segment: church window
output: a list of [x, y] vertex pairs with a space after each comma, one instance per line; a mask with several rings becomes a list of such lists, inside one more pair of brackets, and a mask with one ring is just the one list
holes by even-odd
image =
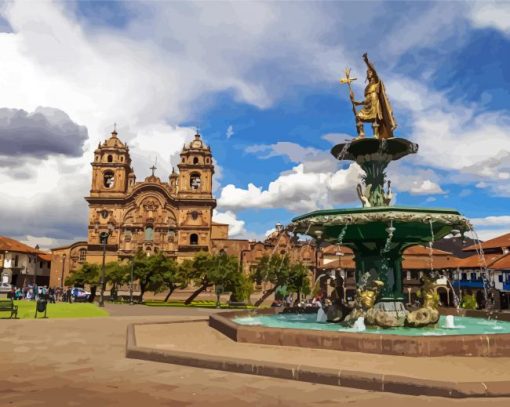
[[109, 162], [113, 162], [113, 156], [112, 155], [108, 155], [107, 160]]
[[126, 231], [124, 237], [124, 241], [126, 242], [130, 242], [132, 238], [132, 233], [130, 231]]
[[174, 242], [175, 236], [175, 231], [173, 230], [169, 230], [168, 233], [168, 241], [170, 242]]
[[200, 188], [201, 183], [200, 174], [196, 173], [192, 173], [190, 177], [190, 188], [193, 190], [199, 190]]
[[191, 214], [191, 216], [193, 220], [197, 220], [199, 215], [199, 212], [195, 211], [192, 211]]
[[79, 252], [79, 262], [85, 262], [86, 258], [87, 250], [85, 249], [80, 249]]
[[110, 189], [113, 188], [114, 184], [114, 173], [111, 171], [105, 171], [104, 173], [103, 182], [104, 180], [104, 185], [105, 187]]
[[199, 163], [199, 159], [196, 157], [194, 157], [193, 162], [193, 164], [198, 164]]
[[124, 161], [124, 157], [122, 155], [120, 158], [121, 163], [122, 162]]
[[182, 163], [185, 163], [185, 157], [182, 157]]
[[96, 156], [95, 159], [97, 161], [99, 161], [99, 156]]
[[153, 227], [151, 226], [147, 226], [145, 229], [145, 240], [148, 241], [152, 241], [153, 239]]
[[196, 234], [191, 234], [190, 237], [190, 245], [198, 245], [198, 235]]

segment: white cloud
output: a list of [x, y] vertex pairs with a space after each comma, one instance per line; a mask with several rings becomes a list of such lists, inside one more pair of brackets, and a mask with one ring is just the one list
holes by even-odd
[[499, 229], [495, 228], [497, 229], [476, 229], [476, 233], [475, 234], [470, 232], [466, 233], [467, 236], [473, 238], [473, 239], [477, 239], [477, 238], [483, 241], [486, 241], [497, 237], [510, 232], [510, 228], [504, 229]]
[[493, 238], [510, 232], [510, 215], [503, 215], [499, 216], [489, 216], [481, 218], [471, 218], [470, 221], [474, 227], [475, 234], [471, 233], [470, 232], [470, 236], [474, 237], [478, 236], [481, 240], [488, 240]]
[[510, 229], [510, 215], [505, 215], [501, 216], [490, 216], [482, 218], [474, 218], [470, 219], [471, 223], [475, 226], [480, 227], [497, 227], [506, 228]]
[[287, 158], [294, 163], [302, 163], [304, 167], [304, 172], [331, 172], [335, 171], [338, 164], [336, 160], [332, 156], [329, 151], [325, 151], [310, 147], [304, 147], [296, 143], [283, 141], [280, 141], [271, 145], [253, 145], [246, 148], [245, 152], [257, 154], [260, 159], [267, 159], [273, 157], [282, 156]]
[[[510, 190], [506, 182], [506, 174], [510, 174], [510, 134], [507, 130], [510, 124], [510, 112], [504, 111], [486, 112], [475, 104], [464, 104], [460, 101], [450, 102], [444, 93], [427, 88], [424, 83], [398, 76], [389, 77], [388, 88], [392, 90], [391, 97], [398, 109], [410, 114], [409, 124], [411, 129], [410, 138], [419, 144], [419, 152], [416, 157], [409, 157], [417, 164], [435, 169], [445, 170], [449, 172], [449, 181], [464, 183], [484, 180], [479, 187], [490, 188], [495, 194], [510, 196]], [[422, 189], [428, 188], [441, 194], [438, 179], [430, 179], [430, 183], [424, 184]]]
[[[27, 235], [23, 236], [14, 238], [20, 241], [25, 244], [30, 245], [28, 246], [34, 247], [38, 245], [40, 250], [45, 251], [49, 251], [50, 249], [59, 247], [67, 245], [69, 241], [68, 239], [57, 239], [49, 238], [45, 236], [38, 236]], [[79, 237], [75, 237], [72, 241], [86, 240]]]
[[[392, 189], [403, 192], [408, 192], [413, 195], [424, 195], [443, 194], [445, 193], [439, 185], [439, 177], [433, 170], [410, 166], [409, 163], [396, 162], [389, 165], [387, 174], [392, 183]], [[412, 160], [412, 156], [408, 158]]]
[[229, 237], [238, 237], [243, 236], [247, 234], [245, 227], [245, 221], [237, 219], [236, 214], [231, 211], [220, 212], [215, 209], [213, 212], [213, 221], [220, 223], [229, 224]]
[[510, 3], [506, 2], [486, 1], [481, 2], [474, 2], [470, 3], [470, 7], [469, 18], [474, 27], [479, 28], [492, 28], [503, 32], [508, 35], [510, 34]]
[[230, 184], [224, 187], [218, 200], [218, 205], [222, 208], [230, 209], [234, 211], [246, 208], [284, 208], [294, 212], [309, 211], [349, 202], [356, 200], [355, 185], [359, 182], [360, 170], [357, 165], [351, 165], [346, 169], [341, 169], [335, 172], [306, 172], [303, 164], [299, 164], [289, 171], [281, 173], [277, 179], [269, 183], [266, 190], [249, 182], [246, 190]]
[[227, 129], [226, 134], [227, 139], [230, 139], [234, 134], [233, 126], [231, 125], [229, 125]]

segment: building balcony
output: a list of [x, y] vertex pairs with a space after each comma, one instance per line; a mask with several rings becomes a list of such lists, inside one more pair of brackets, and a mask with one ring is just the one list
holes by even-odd
[[510, 281], [507, 281], [503, 283], [503, 290], [508, 291], [510, 291]]
[[455, 288], [484, 288], [483, 283], [484, 282], [480, 279], [476, 280], [454, 280], [451, 285]]

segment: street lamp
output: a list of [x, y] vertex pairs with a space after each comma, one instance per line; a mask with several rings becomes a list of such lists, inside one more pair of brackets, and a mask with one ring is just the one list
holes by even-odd
[[[316, 242], [315, 263], [315, 278], [316, 284], [315, 282], [316, 285], [319, 277], [319, 263], [320, 249], [323, 233], [320, 229], [314, 232], [314, 233], [316, 237]], [[322, 282], [321, 284], [321, 294], [323, 293]]]
[[100, 241], [102, 245], [102, 264], [100, 282], [100, 295], [99, 306], [104, 308], [104, 304], [105, 274], [105, 264], [106, 246], [108, 241], [108, 237], [112, 234], [113, 228], [110, 223], [108, 226], [108, 231], [101, 232], [99, 236], [100, 237]]
[[62, 265], [61, 272], [60, 287], [63, 291], [64, 277], [64, 271], [66, 256], [66, 254], [63, 254], [62, 257]]
[[133, 305], [133, 288], [134, 270], [134, 256], [131, 260], [130, 279], [130, 305]]

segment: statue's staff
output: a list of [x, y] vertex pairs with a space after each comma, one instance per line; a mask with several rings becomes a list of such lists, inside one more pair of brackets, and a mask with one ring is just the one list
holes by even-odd
[[354, 81], [358, 79], [356, 78], [351, 78], [350, 75], [351, 69], [349, 68], [345, 68], [345, 78], [340, 79], [340, 83], [343, 84], [347, 84], [349, 88], [349, 94], [352, 105], [352, 110], [355, 118], [356, 124], [357, 127], [358, 123], [358, 122], [356, 118], [357, 114], [357, 112], [355, 106], [356, 106], [354, 98], [354, 94], [352, 89], [351, 84]]

